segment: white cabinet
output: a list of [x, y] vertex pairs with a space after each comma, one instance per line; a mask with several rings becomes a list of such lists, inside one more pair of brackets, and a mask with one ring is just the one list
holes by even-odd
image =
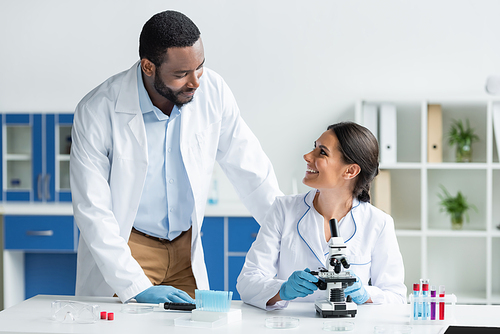
[[[494, 137], [499, 133], [494, 133], [492, 111], [494, 105], [500, 100], [459, 98], [455, 99], [437, 99], [418, 101], [365, 100], [357, 103], [355, 116], [356, 122], [363, 123], [363, 106], [367, 104], [379, 106], [384, 103], [391, 103], [397, 107], [397, 163], [380, 164], [380, 170], [389, 170], [391, 177], [391, 214], [395, 221], [397, 235], [405, 264], [405, 283], [410, 292], [413, 284], [421, 278], [429, 278], [432, 285], [445, 285], [447, 292], [456, 294], [460, 303], [500, 303], [500, 231], [497, 227], [500, 223], [500, 164]], [[469, 120], [479, 138], [473, 145], [473, 156], [471, 163], [456, 163], [454, 148], [448, 145], [447, 136], [452, 120]], [[440, 184], [454, 195], [460, 190], [479, 211], [469, 210], [470, 222], [465, 222], [462, 230], [452, 231], [449, 215], [439, 210]], [[427, 116], [429, 104], [440, 104], [442, 112], [442, 128], [443, 138], [441, 163], [427, 163]]]

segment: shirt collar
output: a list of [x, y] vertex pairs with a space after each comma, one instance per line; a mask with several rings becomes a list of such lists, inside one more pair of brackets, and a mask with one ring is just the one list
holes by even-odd
[[[160, 109], [154, 106], [145, 88], [142, 76], [142, 72], [141, 67], [139, 62], [137, 73], [137, 83], [138, 87], [139, 103], [141, 111], [144, 114], [151, 112], [153, 112], [158, 120], [165, 120], [169, 118], [169, 116], [165, 115]], [[171, 116], [173, 119], [179, 112], [178, 108], [175, 105], [172, 111]]]

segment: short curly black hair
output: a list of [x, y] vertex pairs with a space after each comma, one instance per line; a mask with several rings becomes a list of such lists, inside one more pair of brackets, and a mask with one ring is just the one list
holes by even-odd
[[163, 62], [168, 48], [175, 47], [188, 47], [193, 45], [199, 38], [201, 33], [193, 21], [183, 14], [179, 12], [168, 10], [154, 15], [145, 23], [141, 32], [139, 40], [139, 54], [141, 59], [149, 59], [154, 65], [159, 67]]

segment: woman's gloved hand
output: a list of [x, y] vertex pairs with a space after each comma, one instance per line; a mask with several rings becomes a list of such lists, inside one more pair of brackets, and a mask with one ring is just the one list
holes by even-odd
[[193, 299], [185, 292], [181, 290], [175, 288], [171, 286], [163, 285], [159, 285], [157, 286], [153, 286], [149, 288], [138, 294], [135, 298], [137, 302], [144, 303], [155, 303], [153, 304], [169, 302], [180, 303], [195, 303], [194, 299]]
[[303, 271], [296, 271], [289, 277], [287, 281], [283, 283], [280, 289], [279, 293], [281, 300], [292, 300], [298, 297], [304, 297], [312, 293], [319, 288], [312, 282], [317, 282], [318, 278], [310, 274], [310, 270], [307, 268]]
[[349, 271], [351, 275], [352, 276], [356, 278], [356, 282], [346, 288], [344, 291], [345, 296], [351, 296], [353, 302], [357, 304], [362, 304], [366, 302], [370, 297], [368, 293], [364, 287], [361, 281], [358, 276], [357, 276], [351, 271]]

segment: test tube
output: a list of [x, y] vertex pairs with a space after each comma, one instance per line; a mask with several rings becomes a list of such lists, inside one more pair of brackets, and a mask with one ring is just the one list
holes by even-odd
[[423, 291], [423, 285], [424, 283], [428, 283], [428, 280], [424, 279], [421, 278], [420, 281], [421, 288], [420, 295], [420, 300], [418, 305], [419, 307], [419, 317], [422, 319], [424, 319], [424, 307], [423, 302], [424, 298]]
[[413, 316], [415, 320], [418, 320], [419, 318], [419, 309], [417, 301], [418, 295], [419, 297], [420, 284], [416, 283], [414, 283], [413, 286], [413, 295], [414, 299], [413, 308]]
[[422, 320], [426, 320], [429, 318], [429, 314], [430, 304], [428, 299], [429, 295], [429, 280], [427, 279], [423, 279], [422, 281], [421, 279], [422, 287], [422, 294], [423, 298], [422, 307]]
[[[444, 302], [445, 292], [445, 287], [444, 285], [440, 285], [439, 288], [439, 295], [440, 299], [439, 304], [439, 320], [444, 320], [445, 318], [445, 300]], [[443, 299], [441, 299], [442, 297]]]
[[[430, 309], [430, 320], [436, 320], [436, 304], [435, 299], [432, 299]], [[431, 298], [435, 298], [436, 296], [436, 290], [435, 286], [431, 286], [430, 292]]]

